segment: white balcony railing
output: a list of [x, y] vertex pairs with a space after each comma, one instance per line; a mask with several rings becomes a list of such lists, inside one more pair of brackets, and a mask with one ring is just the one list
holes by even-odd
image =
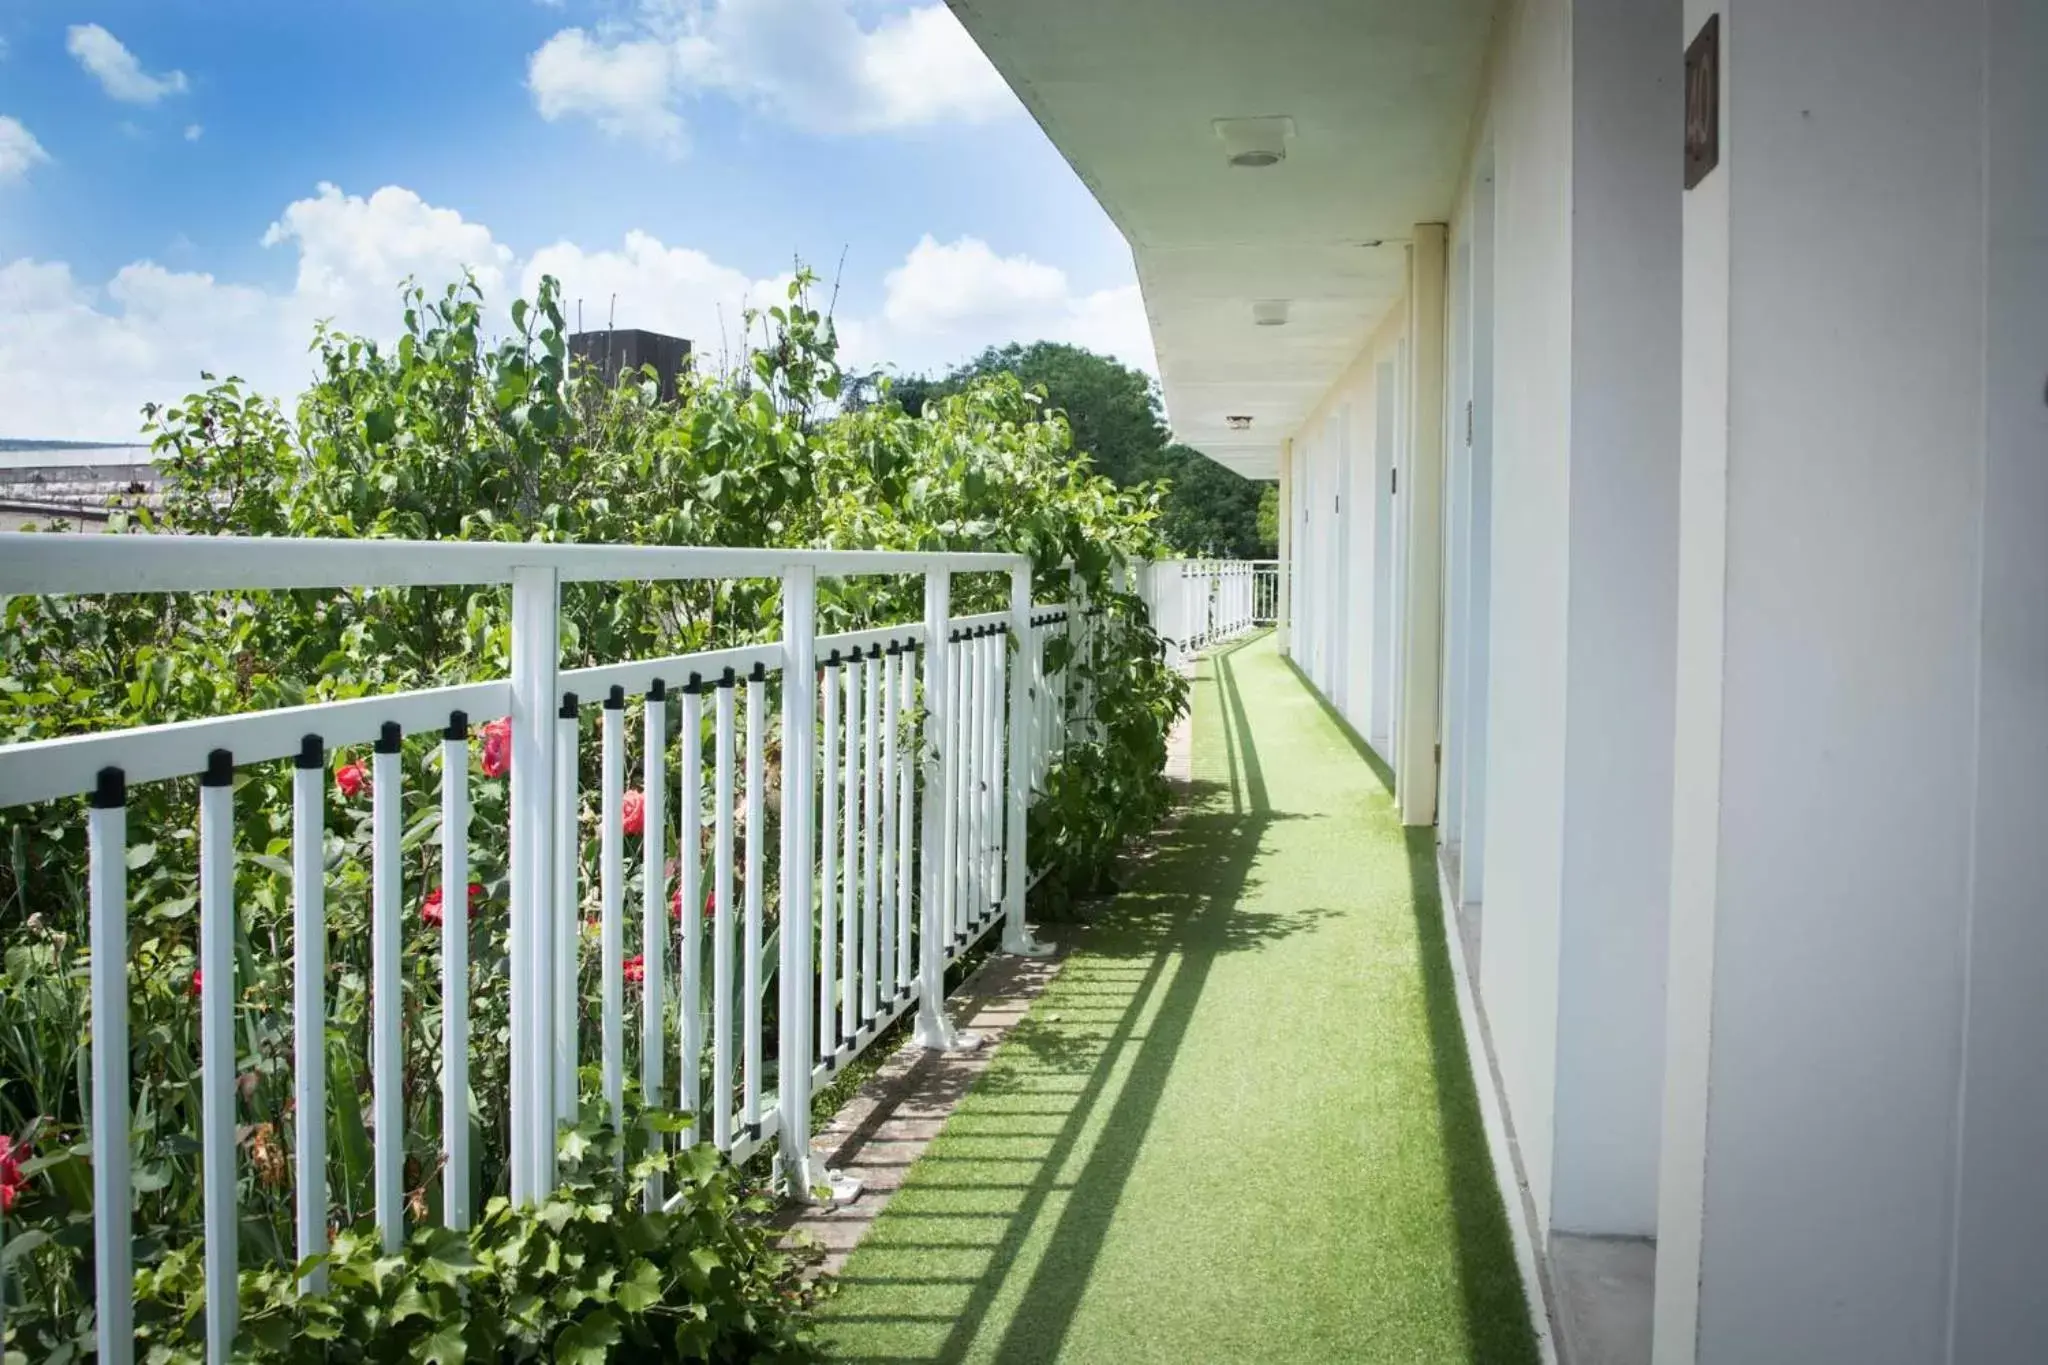
[[1170, 559], [1151, 562], [1142, 570], [1141, 589], [1159, 634], [1168, 642], [1171, 659], [1181, 665], [1198, 652], [1278, 620], [1279, 610], [1279, 563], [1274, 560]]
[[[925, 1046], [959, 1044], [941, 1007], [945, 969], [998, 922], [1008, 951], [1035, 951], [1024, 920], [1026, 807], [1068, 733], [1067, 684], [1049, 685], [1045, 646], [1057, 635], [1086, 647], [1086, 606], [1032, 602], [1030, 563], [1016, 555], [0, 534], [0, 593], [43, 594], [510, 585], [512, 673], [499, 680], [0, 746], [0, 808], [86, 795], [90, 865], [91, 1105], [99, 1359], [132, 1359], [127, 793], [140, 784], [198, 777], [201, 1133], [209, 1359], [226, 1361], [237, 1323], [236, 1018], [235, 777], [253, 766], [291, 760], [296, 1256], [325, 1249], [330, 1208], [324, 833], [330, 757], [339, 746], [371, 744], [370, 1090], [375, 1220], [389, 1248], [406, 1232], [401, 979], [401, 747], [408, 735], [439, 734], [440, 884], [459, 899], [469, 882], [471, 750], [481, 726], [509, 719], [510, 1191], [532, 1202], [554, 1185], [557, 1125], [576, 1116], [581, 905], [578, 752], [594, 730], [600, 749], [599, 959], [602, 1097], [615, 1124], [622, 1120], [626, 1046], [626, 699], [643, 702], [640, 929], [639, 1082], [647, 1102], [701, 1115], [708, 1139], [738, 1162], [771, 1143], [795, 1191], [833, 1184], [809, 1151], [811, 1094], [909, 1010]], [[737, 648], [565, 670], [559, 661], [559, 593], [566, 582], [777, 579], [782, 591], [782, 638]], [[466, 1226], [479, 1200], [468, 1184], [471, 969], [468, 916], [450, 904], [439, 932], [442, 1211], [449, 1226]], [[924, 617], [828, 637], [814, 631], [819, 577], [921, 575]], [[763, 1057], [766, 732], [772, 704], [785, 737], [781, 773], [775, 1065]], [[1006, 574], [1008, 609], [956, 617], [950, 603], [955, 574]], [[669, 849], [677, 853], [678, 942], [670, 943]], [[711, 1011], [697, 1009], [708, 956]]]

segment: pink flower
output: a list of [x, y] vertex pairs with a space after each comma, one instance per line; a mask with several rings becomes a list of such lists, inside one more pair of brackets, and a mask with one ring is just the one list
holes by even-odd
[[196, 999], [201, 996], [203, 987], [202, 969], [195, 968], [191, 976], [190, 989], [192, 996]]
[[29, 1143], [16, 1141], [8, 1134], [0, 1133], [0, 1213], [10, 1212], [26, 1182], [20, 1167], [20, 1162], [32, 1156]]
[[368, 776], [366, 769], [359, 762], [350, 762], [337, 767], [335, 774], [336, 787], [343, 799], [353, 799], [367, 786]]
[[638, 836], [644, 834], [645, 822], [645, 797], [639, 789], [629, 789], [624, 792], [622, 800], [622, 827], [625, 834]]
[[[428, 925], [439, 926], [444, 922], [443, 889], [436, 886], [426, 894], [421, 907], [421, 917]], [[467, 887], [469, 917], [473, 920], [478, 912], [479, 901], [485, 897], [485, 889], [481, 883], [471, 881]]]
[[[671, 905], [672, 915], [679, 923], [682, 917], [683, 901], [680, 887], [672, 894]], [[715, 892], [707, 892], [703, 903], [702, 914], [707, 919], [715, 917]]]
[[640, 983], [644, 981], [645, 975], [645, 967], [644, 954], [637, 954], [623, 961], [623, 972], [624, 980], [629, 983]]
[[503, 776], [509, 771], [511, 760], [511, 724], [509, 718], [500, 718], [485, 723], [481, 728], [482, 740], [481, 767], [485, 777], [495, 778]]

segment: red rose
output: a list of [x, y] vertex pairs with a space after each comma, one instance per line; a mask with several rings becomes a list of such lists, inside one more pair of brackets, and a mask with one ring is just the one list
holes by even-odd
[[9, 1134], [0, 1133], [0, 1213], [10, 1212], [26, 1183], [20, 1168], [20, 1162], [32, 1156], [28, 1142], [16, 1142]]
[[634, 983], [643, 982], [645, 977], [645, 967], [644, 954], [637, 954], [623, 961], [623, 974], [625, 982]]
[[343, 799], [352, 799], [358, 795], [368, 783], [368, 773], [361, 763], [349, 762], [337, 768], [335, 774], [336, 787]]
[[500, 718], [485, 723], [481, 728], [482, 740], [481, 766], [485, 777], [495, 778], [503, 776], [509, 771], [511, 759], [511, 724], [509, 718]]
[[191, 994], [196, 998], [201, 997], [203, 985], [202, 973], [201, 969], [195, 968], [192, 973], [190, 985]]
[[645, 799], [643, 793], [635, 788], [624, 791], [622, 802], [622, 827], [625, 834], [638, 836], [644, 834], [645, 822]]
[[[421, 907], [421, 917], [428, 925], [441, 926], [444, 920], [442, 888], [436, 886], [426, 894]], [[485, 889], [481, 883], [471, 881], [467, 887], [468, 916], [473, 920], [477, 913], [480, 901], [485, 895]]]

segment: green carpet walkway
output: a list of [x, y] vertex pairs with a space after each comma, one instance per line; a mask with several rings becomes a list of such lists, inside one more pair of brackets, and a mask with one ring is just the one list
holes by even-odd
[[1203, 665], [1195, 687], [1194, 800], [993, 1060], [849, 1262], [823, 1325], [832, 1358], [853, 1362], [1477, 1362], [1510, 1365], [1537, 1359], [1460, 1036], [1427, 832], [1403, 832], [1377, 768], [1264, 637]]

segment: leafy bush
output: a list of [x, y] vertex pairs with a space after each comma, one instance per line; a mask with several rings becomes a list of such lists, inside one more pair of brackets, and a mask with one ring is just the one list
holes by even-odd
[[1165, 664], [1161, 643], [1146, 619], [1141, 600], [1126, 594], [1112, 594], [1095, 617], [1096, 648], [1069, 660], [1065, 641], [1056, 641], [1052, 656], [1093, 694], [1093, 730], [1076, 736], [1050, 770], [1043, 793], [1027, 813], [1027, 841], [1035, 860], [1047, 870], [1033, 893], [1032, 914], [1046, 922], [1071, 918], [1080, 902], [1116, 889], [1112, 874], [1116, 859], [1131, 840], [1151, 830], [1170, 807], [1171, 789], [1163, 774], [1168, 732], [1189, 706], [1189, 682]]
[[[1091, 471], [1062, 422], [1011, 376], [992, 376], [910, 414], [888, 399], [843, 405], [831, 322], [808, 304], [802, 277], [731, 375], [688, 372], [666, 403], [651, 372], [609, 387], [571, 365], [553, 281], [513, 308], [514, 333], [494, 342], [480, 296], [410, 290], [395, 348], [323, 330], [317, 380], [291, 415], [230, 379], [150, 414], [169, 492], [159, 512], [134, 510], [125, 530], [367, 538], [1012, 550], [1040, 565], [1039, 597], [1063, 596], [1070, 564], [1108, 602], [1111, 565], [1154, 549], [1157, 488], [1120, 490]], [[185, 1282], [199, 1221], [197, 996], [228, 989], [236, 999], [239, 1244], [248, 1273], [289, 1277], [291, 1249], [290, 769], [262, 764], [238, 772], [235, 980], [201, 983], [196, 974], [196, 785], [164, 781], [130, 788], [131, 1067], [138, 1265], [155, 1293]], [[50, 737], [503, 676], [509, 671], [509, 603], [502, 588], [11, 598], [0, 603], [0, 741]], [[0, 812], [0, 1129], [34, 1153], [10, 1185], [5, 1278], [8, 1340], [63, 1340], [91, 1312], [89, 1149], [84, 1142], [87, 981], [84, 821], [77, 800]], [[1033, 849], [1054, 858], [1056, 884], [1096, 880], [1103, 844], [1139, 828], [1158, 809], [1157, 754], [1179, 701], [1138, 606], [1127, 598], [1113, 606], [1125, 628], [1095, 671], [1095, 730], [1056, 775]], [[369, 798], [348, 770], [362, 755], [334, 754], [325, 852], [330, 973], [326, 1046], [330, 1073], [331, 1222], [356, 1230], [371, 1212], [369, 1138], [357, 1098], [368, 1091]], [[434, 736], [406, 742], [403, 895], [405, 1187], [414, 1223], [439, 1222], [438, 933], [428, 903], [438, 889], [439, 804]], [[434, 914], [472, 905], [472, 1186], [482, 1198], [505, 1187], [508, 1056], [503, 771], [477, 752], [469, 856], [480, 891], [445, 895]], [[779, 633], [777, 586], [761, 582], [566, 586], [563, 598], [564, 667], [739, 644]], [[820, 629], [922, 616], [915, 578], [862, 578], [821, 584]], [[1008, 602], [1001, 575], [963, 576], [956, 585], [956, 611], [991, 610]], [[587, 916], [596, 900], [597, 811], [582, 812]], [[583, 1056], [597, 1052], [595, 965], [583, 984]], [[638, 904], [642, 861], [629, 851], [627, 904]], [[595, 792], [596, 745], [585, 746], [585, 792]], [[771, 726], [767, 760], [779, 772], [782, 736]], [[763, 985], [774, 1036], [772, 960]]]
[[[395, 1255], [385, 1253], [373, 1228], [343, 1230], [326, 1253], [295, 1266], [273, 1263], [241, 1273], [238, 1359], [253, 1365], [335, 1365], [552, 1360], [564, 1365], [597, 1365], [605, 1361], [800, 1361], [815, 1358], [802, 1327], [817, 1290], [804, 1279], [818, 1253], [784, 1249], [765, 1220], [776, 1203], [769, 1192], [749, 1184], [709, 1146], [640, 1152], [626, 1165], [616, 1137], [594, 1118], [564, 1137], [561, 1185], [544, 1203], [522, 1210], [494, 1197], [472, 1231], [418, 1228]], [[172, 1249], [137, 1276], [136, 1357], [150, 1365], [202, 1365], [205, 1341], [203, 1247], [195, 1240]], [[67, 1323], [43, 1318], [16, 1332], [14, 1359], [61, 1362], [90, 1354], [94, 1320], [89, 1308]], [[658, 1177], [676, 1197], [655, 1211], [643, 1207], [642, 1182]], [[301, 1292], [301, 1279], [322, 1266], [329, 1281], [321, 1293]], [[639, 1121], [676, 1131], [678, 1115], [641, 1114]]]

